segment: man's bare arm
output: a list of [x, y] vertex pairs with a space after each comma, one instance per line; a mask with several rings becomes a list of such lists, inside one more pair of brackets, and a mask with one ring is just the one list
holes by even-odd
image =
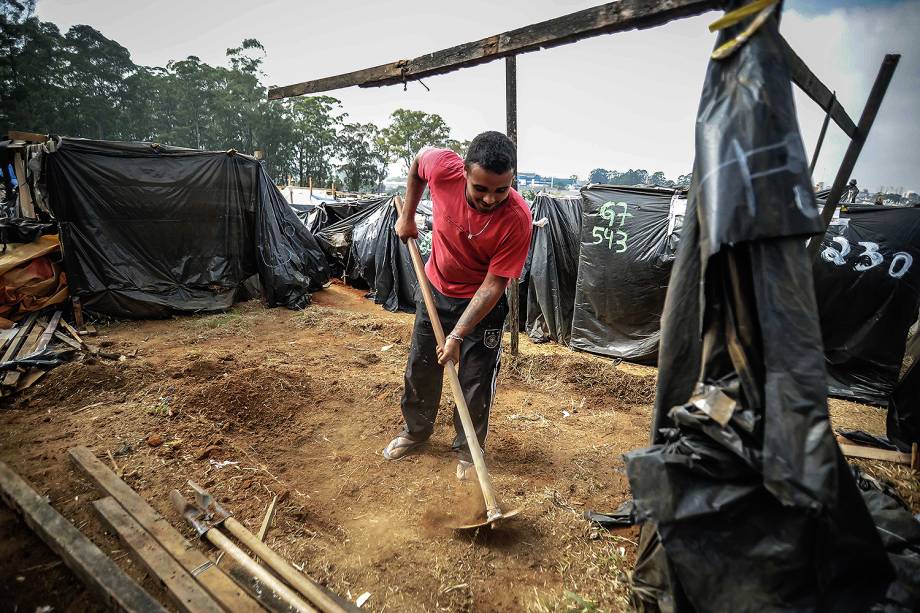
[[463, 338], [470, 333], [495, 306], [503, 294], [508, 282], [508, 278], [488, 273], [455, 326], [453, 332]]
[[[451, 333], [463, 337], [470, 333], [495, 306], [500, 299], [507, 285], [508, 278], [489, 273], [472, 298]], [[437, 356], [440, 364], [445, 364], [449, 361], [459, 364], [460, 344], [455, 338], [448, 337], [443, 347], [437, 347]]]
[[415, 215], [422, 195], [428, 182], [421, 178], [418, 172], [418, 157], [417, 155], [408, 171], [406, 192], [403, 204], [402, 213], [397, 220], [395, 230], [399, 238], [404, 242], [411, 238], [418, 238], [418, 230], [415, 221]]

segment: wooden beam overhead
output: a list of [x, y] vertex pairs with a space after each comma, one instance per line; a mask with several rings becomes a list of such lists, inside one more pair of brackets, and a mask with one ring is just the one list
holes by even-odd
[[[276, 100], [355, 86], [364, 87], [377, 87], [396, 84], [444, 73], [524, 53], [571, 43], [590, 37], [635, 29], [653, 28], [677, 19], [701, 14], [722, 7], [722, 0], [620, 0], [502, 33], [494, 36], [416, 57], [361, 70], [286, 86], [269, 88], [268, 100]], [[854, 138], [857, 130], [855, 124], [833, 94], [808, 67], [786, 41], [782, 39], [793, 82], [826, 112], [848, 137]]]
[[857, 130], [856, 125], [836, 98], [833, 92], [828, 89], [808, 67], [802, 59], [798, 56], [785, 39], [781, 37], [793, 82], [823, 110], [828, 113], [837, 126], [851, 139], [855, 137]]
[[445, 73], [510, 56], [575, 42], [590, 37], [617, 32], [655, 27], [676, 19], [692, 16], [719, 8], [723, 2], [719, 0], [621, 0], [577, 12], [407, 60], [403, 60], [335, 76], [269, 89], [268, 98], [272, 100], [322, 92], [353, 86], [370, 87], [385, 86]]

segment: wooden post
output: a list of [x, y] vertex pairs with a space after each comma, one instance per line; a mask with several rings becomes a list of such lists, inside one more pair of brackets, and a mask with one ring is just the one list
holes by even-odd
[[815, 148], [810, 166], [810, 175], [813, 175], [816, 164], [831, 117], [831, 111], [836, 100], [836, 92], [833, 92], [833, 95], [830, 107], [829, 107], [822, 125]]
[[[517, 154], [517, 117], [516, 94], [516, 56], [505, 57], [506, 69], [506, 115], [507, 135], [515, 144], [515, 149]], [[519, 279], [513, 278], [510, 285], [510, 333], [511, 355], [518, 356], [519, 334], [519, 284]], [[512, 186], [516, 191], [518, 185], [516, 177], [519, 166], [519, 161], [515, 170], [515, 176]]]
[[14, 150], [14, 171], [17, 179], [19, 192], [19, 208], [22, 216], [28, 218], [35, 218], [36, 216], [29, 186], [27, 180], [25, 165], [26, 148], [22, 146], [21, 150]]
[[[849, 145], [835, 179], [821, 214], [825, 230], [831, 220], [871, 128], [884, 97], [900, 58], [900, 54], [887, 54], [883, 61], [864, 108], [858, 124], [856, 132]], [[814, 260], [820, 251], [823, 237], [823, 233], [812, 238], [808, 246], [809, 257]]]
[[312, 177], [311, 175], [308, 179], [309, 183], [309, 190], [310, 202], [312, 205], [313, 189], [313, 184]]

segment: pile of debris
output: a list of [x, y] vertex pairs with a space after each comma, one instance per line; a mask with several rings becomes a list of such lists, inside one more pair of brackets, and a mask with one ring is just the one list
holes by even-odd
[[28, 388], [39, 380], [51, 369], [58, 365], [87, 355], [111, 359], [124, 359], [120, 355], [104, 353], [97, 347], [86, 342], [83, 336], [94, 336], [97, 330], [91, 325], [75, 327], [65, 320], [61, 309], [48, 308], [28, 315], [16, 326], [0, 332], [0, 350], [2, 354], [0, 361], [0, 396], [7, 397]]

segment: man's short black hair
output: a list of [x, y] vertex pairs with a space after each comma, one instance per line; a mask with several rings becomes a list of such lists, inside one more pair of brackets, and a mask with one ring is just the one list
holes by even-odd
[[469, 168], [476, 164], [489, 171], [498, 174], [502, 174], [516, 168], [516, 148], [514, 142], [504, 134], [496, 131], [488, 131], [480, 134], [473, 139], [469, 146], [465, 160], [465, 166]]

